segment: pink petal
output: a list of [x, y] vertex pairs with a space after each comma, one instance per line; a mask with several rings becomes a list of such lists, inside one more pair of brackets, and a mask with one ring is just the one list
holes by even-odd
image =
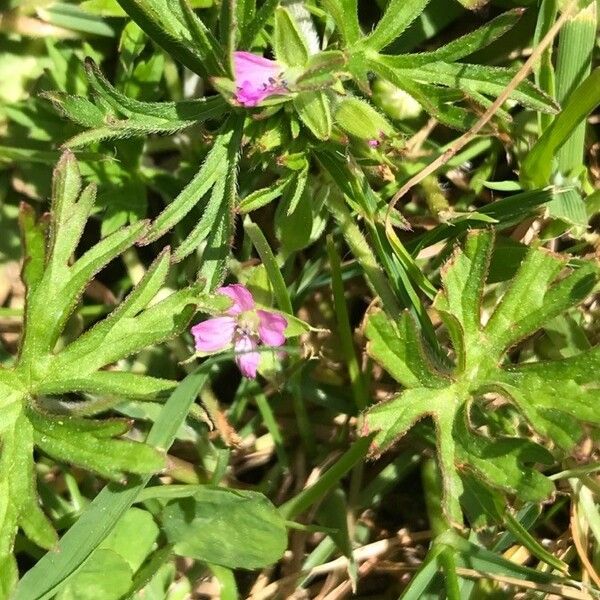
[[191, 328], [191, 332], [194, 337], [196, 350], [202, 352], [215, 352], [226, 348], [232, 344], [236, 325], [236, 320], [229, 316], [211, 318], [198, 324]]
[[252, 53], [241, 51], [236, 51], [233, 56], [234, 68], [236, 81], [240, 82], [247, 79], [252, 82], [256, 82], [260, 80], [260, 82], [268, 83], [270, 78], [276, 78], [283, 70], [281, 65], [277, 62]]
[[237, 89], [236, 98], [239, 103], [245, 106], [254, 106], [271, 95], [285, 93], [287, 91], [282, 83], [283, 68], [279, 63], [248, 52], [239, 51], [234, 53], [233, 59], [234, 63], [235, 80]]
[[249, 107], [255, 106], [260, 102], [272, 94], [271, 90], [267, 87], [257, 88], [249, 81], [245, 81], [237, 88], [236, 99], [241, 105]]
[[243, 376], [249, 378], [255, 378], [261, 357], [260, 352], [253, 352], [257, 347], [257, 342], [249, 336], [243, 335], [236, 340], [234, 347], [237, 354], [235, 360]]
[[233, 305], [225, 312], [229, 315], [235, 315], [254, 309], [255, 304], [251, 293], [246, 287], [240, 284], [232, 284], [217, 289], [217, 292], [229, 296], [233, 301]]
[[285, 342], [285, 337], [284, 332], [288, 323], [286, 319], [281, 314], [263, 310], [256, 310], [260, 320], [259, 325], [259, 334], [262, 341], [265, 345], [272, 346], [282, 346]]

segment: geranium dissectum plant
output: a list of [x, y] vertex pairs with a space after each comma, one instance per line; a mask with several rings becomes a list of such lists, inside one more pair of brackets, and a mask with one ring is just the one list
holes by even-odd
[[236, 353], [236, 363], [245, 377], [255, 378], [261, 359], [261, 353], [255, 350], [261, 345], [276, 347], [281, 346], [285, 343], [285, 330], [288, 322], [281, 314], [257, 308], [252, 294], [244, 285], [233, 284], [219, 288], [218, 292], [229, 297], [233, 302], [224, 315], [209, 319], [192, 327], [191, 331], [195, 341], [195, 347], [198, 352], [205, 353], [218, 352], [233, 347]]
[[[313, 576], [344, 560], [333, 583], [340, 595], [478, 600], [528, 595], [600, 599], [600, 490], [598, 483], [600, 382], [598, 145], [592, 129], [600, 102], [598, 55], [600, 0], [508, 2], [504, 0], [219, 0], [118, 0], [118, 19], [112, 2], [69, 4], [69, 15], [49, 10], [32, 20], [25, 4], [15, 2], [0, 15], [10, 45], [0, 58], [0, 600], [157, 598], [274, 595], [314, 598], [330, 595], [332, 578]], [[352, 551], [376, 539], [386, 546], [375, 567]], [[398, 551], [394, 533], [412, 531]], [[33, 43], [42, 28], [46, 44]], [[52, 174], [59, 148], [66, 150]]]

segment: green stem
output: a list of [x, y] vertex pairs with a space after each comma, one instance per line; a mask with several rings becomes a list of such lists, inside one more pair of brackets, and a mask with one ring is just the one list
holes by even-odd
[[365, 272], [368, 282], [372, 287], [376, 295], [380, 297], [384, 308], [393, 320], [399, 320], [401, 313], [401, 308], [391, 287], [384, 273], [375, 258], [365, 238], [342, 199], [335, 194], [330, 194], [328, 200], [328, 208], [340, 227], [345, 240], [353, 254]]
[[296, 496], [292, 498], [279, 507], [281, 515], [286, 519], [290, 520], [302, 513], [313, 504], [319, 500], [334, 486], [339, 482], [342, 477], [364, 458], [368, 450], [372, 437], [368, 436], [359, 439], [341, 456], [339, 460], [326, 471], [315, 484], [305, 489]]
[[[294, 314], [292, 303], [284, 280], [275, 257], [263, 233], [257, 225], [247, 220], [243, 228], [250, 238], [258, 253], [267, 272], [267, 275], [272, 286], [277, 304], [282, 311], [290, 315]], [[292, 376], [288, 384], [291, 390], [294, 410], [298, 424], [298, 428], [306, 450], [310, 454], [314, 453], [315, 442], [310, 419], [302, 398], [298, 381], [298, 374]]]
[[287, 288], [276, 259], [264, 235], [259, 227], [254, 223], [248, 220], [244, 224], [245, 231], [250, 238], [260, 257], [265, 268], [275, 295], [276, 302], [280, 309], [285, 312], [292, 315], [294, 312]]
[[283, 439], [281, 432], [272, 409], [265, 395], [262, 391], [259, 386], [255, 384], [252, 387], [255, 394], [255, 400], [262, 417], [264, 423], [272, 438], [275, 445], [277, 455], [282, 468], [287, 469], [289, 466], [289, 459], [285, 450]]
[[348, 312], [344, 294], [344, 288], [341, 273], [341, 263], [332, 238], [328, 235], [327, 242], [327, 248], [331, 273], [331, 281], [333, 301], [338, 329], [338, 334], [341, 347], [341, 352], [345, 360], [349, 375], [355, 403], [359, 412], [367, 407], [367, 392], [366, 388], [355, 350]]
[[[442, 508], [444, 492], [444, 486], [437, 462], [433, 458], [424, 462], [422, 466], [422, 479], [425, 497], [425, 503], [429, 519], [430, 527], [434, 539], [452, 528]], [[460, 586], [456, 570], [456, 562], [454, 551], [448, 547], [441, 549], [438, 559], [444, 574], [447, 596], [448, 600], [461, 600]]]

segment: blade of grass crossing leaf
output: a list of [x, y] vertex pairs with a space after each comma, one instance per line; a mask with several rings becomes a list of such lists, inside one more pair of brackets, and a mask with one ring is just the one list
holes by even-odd
[[321, 498], [341, 480], [359, 461], [363, 460], [368, 450], [372, 436], [366, 436], [359, 439], [351, 445], [349, 449], [326, 471], [322, 475], [314, 484], [302, 491], [279, 507], [280, 512], [284, 518], [289, 520], [293, 519], [302, 513]]
[[436, 289], [419, 268], [410, 254], [395, 233], [391, 229], [388, 232], [388, 238], [400, 262], [404, 268], [410, 275], [412, 279], [419, 287], [423, 293], [427, 295], [429, 299], [433, 299], [437, 293]]
[[550, 583], [556, 579], [555, 575], [520, 565], [505, 558], [491, 551], [476, 545], [463, 538], [453, 530], [449, 530], [440, 536], [438, 541], [442, 544], [447, 545], [455, 549], [460, 556], [466, 563], [469, 567], [487, 573], [504, 575], [530, 581], [542, 583]]
[[340, 260], [332, 236], [327, 237], [327, 248], [331, 272], [333, 300], [341, 349], [349, 375], [354, 398], [358, 411], [366, 409], [367, 399], [366, 387], [355, 350], [343, 285]]
[[386, 277], [361, 231], [357, 225], [354, 218], [342, 199], [335, 194], [330, 194], [327, 202], [328, 208], [340, 227], [341, 231], [353, 254], [363, 269], [368, 281], [375, 292], [380, 297], [386, 311], [395, 319], [400, 319], [401, 309], [395, 295]]
[[435, 579], [438, 574], [440, 566], [439, 559], [439, 555], [443, 549], [439, 546], [433, 546], [427, 555], [426, 559], [417, 573], [412, 579], [408, 587], [399, 599], [402, 600], [422, 600], [425, 596], [428, 589]]
[[[145, 486], [150, 479], [148, 475], [126, 485], [109, 484], [99, 493], [77, 521], [60, 540], [55, 551], [48, 552], [20, 581], [13, 600], [45, 600], [53, 597], [73, 574], [108, 535], [122, 516], [135, 501], [138, 494]], [[207, 361], [198, 370], [187, 376], [170, 396], [148, 434], [147, 443], [160, 449], [167, 450], [174, 440], [178, 429], [185, 419], [190, 408], [207, 379], [211, 362]]]
[[576, 126], [583, 122], [600, 102], [600, 68], [596, 68], [569, 96], [560, 113], [554, 120], [531, 150], [521, 165], [521, 182], [529, 188], [542, 188], [549, 184], [551, 178], [555, 155], [567, 140]]
[[[519, 522], [520, 526], [528, 530], [534, 526], [540, 515], [541, 510], [539, 506], [535, 504], [529, 503], [516, 513], [515, 519]], [[505, 531], [490, 548], [493, 552], [501, 553], [508, 549], [515, 541], [514, 535], [508, 531]]]
[[[573, 90], [590, 74], [593, 50], [596, 43], [597, 17], [597, 2], [593, 0], [589, 5], [566, 22], [560, 32], [557, 56], [556, 79], [556, 88], [557, 100], [562, 104]], [[557, 153], [558, 167], [560, 173], [567, 175], [583, 167], [584, 147], [586, 128], [586, 123], [582, 122], [574, 128], [573, 132]]]
[[[555, 75], [552, 60], [553, 47], [551, 44], [543, 53], [539, 61], [534, 68], [534, 76], [536, 85], [543, 91], [551, 97], [555, 97]], [[557, 15], [558, 9], [558, 4], [557, 0], [542, 0], [538, 13], [533, 42], [534, 47], [538, 45], [553, 25]], [[538, 114], [538, 122], [540, 130], [540, 134], [548, 127], [555, 116], [540, 112]]]
[[568, 568], [566, 564], [543, 547], [507, 509], [504, 514], [504, 522], [508, 531], [526, 548], [535, 556], [553, 567], [564, 573], [568, 573]]
[[435, 296], [433, 286], [424, 275], [391, 228], [385, 232], [383, 225], [375, 226], [369, 224], [370, 233], [378, 256], [384, 267], [394, 290], [396, 294], [417, 318], [431, 347], [438, 355], [442, 355], [433, 325], [425, 307], [415, 288], [414, 282], [431, 298]]
[[364, 507], [369, 506], [379, 501], [387, 492], [393, 488], [415, 469], [421, 460], [420, 455], [410, 451], [405, 451], [377, 474], [378, 475], [363, 488], [358, 498], [358, 507]]

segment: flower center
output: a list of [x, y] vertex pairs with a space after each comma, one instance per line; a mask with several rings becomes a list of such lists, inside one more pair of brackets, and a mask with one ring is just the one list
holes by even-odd
[[237, 330], [238, 334], [250, 336], [254, 336], [258, 334], [259, 321], [259, 317], [255, 311], [251, 310], [240, 313], [237, 319]]

